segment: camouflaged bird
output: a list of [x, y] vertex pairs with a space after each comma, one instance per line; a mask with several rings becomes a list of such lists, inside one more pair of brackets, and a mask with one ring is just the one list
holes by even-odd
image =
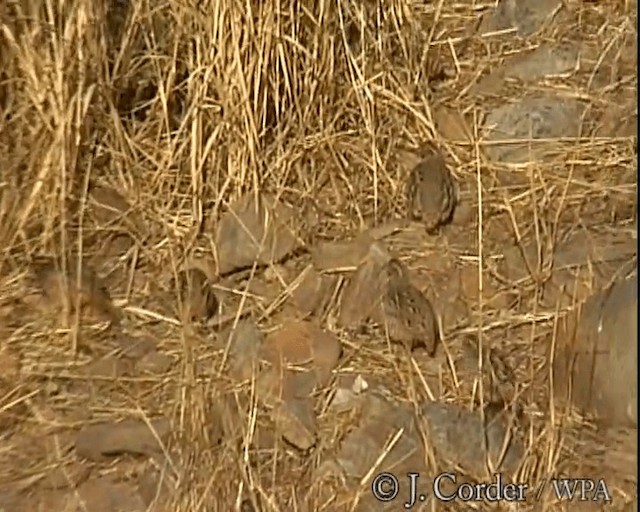
[[52, 309], [74, 313], [78, 305], [80, 316], [101, 321], [107, 321], [113, 325], [119, 325], [121, 318], [121, 312], [113, 303], [107, 286], [98, 276], [94, 270], [86, 264], [82, 264], [78, 275], [77, 259], [72, 257], [68, 260], [65, 273], [56, 259], [48, 257], [37, 257], [32, 265], [36, 281]]
[[183, 319], [193, 321], [206, 321], [213, 317], [218, 311], [219, 303], [206, 274], [202, 270], [195, 268], [179, 271], [177, 277], [177, 288], [180, 295], [180, 299], [179, 303], [181, 308], [179, 312]]
[[453, 178], [441, 153], [430, 148], [423, 152], [422, 158], [409, 174], [405, 187], [407, 215], [410, 219], [423, 222], [428, 233], [436, 232], [437, 228], [447, 223], [451, 220], [457, 201], [457, 189]]
[[423, 346], [433, 356], [439, 339], [438, 323], [432, 305], [420, 290], [412, 284], [402, 263], [396, 259], [392, 259], [385, 266], [383, 272], [386, 284], [380, 303], [380, 323], [385, 324], [390, 340], [404, 344], [407, 349], [412, 350]]

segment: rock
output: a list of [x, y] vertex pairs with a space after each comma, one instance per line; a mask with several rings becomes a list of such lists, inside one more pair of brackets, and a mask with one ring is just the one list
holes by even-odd
[[242, 320], [237, 323], [236, 328], [230, 327], [221, 335], [221, 340], [228, 345], [228, 358], [229, 372], [231, 376], [239, 381], [246, 381], [251, 379], [256, 374], [259, 352], [264, 340], [264, 335], [253, 321], [249, 320]]
[[517, 79], [524, 83], [537, 81], [547, 77], [565, 74], [575, 70], [579, 63], [580, 47], [577, 43], [570, 41], [558, 43], [543, 43], [535, 49], [529, 52], [516, 54], [506, 59], [502, 65], [485, 76], [469, 90], [471, 94], [496, 94], [502, 89], [506, 79]]
[[[487, 114], [483, 127], [483, 139], [491, 143], [485, 147], [486, 154], [495, 161], [511, 164], [522, 164], [541, 159], [557, 150], [557, 143], [550, 139], [570, 138], [579, 136], [584, 105], [578, 100], [547, 95], [530, 95], [511, 103], [505, 103], [493, 109]], [[515, 140], [523, 143], [506, 142]], [[539, 139], [546, 139], [543, 141], [535, 142]]]
[[318, 272], [310, 265], [302, 271], [292, 286], [291, 297], [295, 306], [303, 318], [322, 312], [325, 308], [330, 297], [330, 294], [338, 279], [334, 276], [325, 275]]
[[600, 430], [597, 434], [597, 440], [601, 446], [600, 451], [600, 457], [595, 457], [595, 462], [598, 469], [613, 473], [630, 482], [636, 483], [638, 470], [637, 459], [638, 452], [637, 431], [635, 428], [612, 428], [604, 431]]
[[354, 273], [350, 278], [341, 296], [338, 323], [343, 327], [357, 327], [372, 315], [379, 304], [385, 286], [382, 271], [391, 257], [386, 249], [379, 241], [370, 246], [369, 251]]
[[637, 100], [635, 96], [631, 98], [626, 97], [622, 94], [620, 94], [612, 99], [614, 100], [609, 104], [600, 118], [594, 132], [594, 136], [615, 138], [622, 137], [633, 137], [637, 139]]
[[117, 379], [115, 378], [126, 376], [131, 374], [133, 369], [133, 364], [131, 360], [125, 358], [121, 358], [114, 355], [108, 355], [86, 365], [83, 369], [83, 373], [92, 377]]
[[122, 331], [115, 333], [116, 338], [115, 342], [122, 352], [123, 356], [134, 360], [142, 358], [147, 354], [156, 350], [157, 343], [150, 336], [138, 335], [131, 335]]
[[562, 0], [501, 0], [493, 11], [487, 13], [483, 18], [479, 28], [480, 35], [515, 28], [518, 36], [527, 37], [532, 35], [543, 27], [545, 23], [549, 22], [555, 18], [558, 19], [558, 15], [563, 6]]
[[176, 492], [177, 488], [176, 483], [171, 474], [172, 472], [167, 462], [159, 468], [154, 466], [148, 467], [140, 476], [138, 480], [138, 492], [147, 507], [151, 507], [154, 503], [167, 503], [171, 499], [171, 495]]
[[111, 422], [88, 426], [80, 431], [75, 442], [75, 449], [78, 456], [93, 460], [99, 460], [104, 456], [118, 455], [123, 453], [142, 455], [148, 455], [162, 451], [163, 447], [161, 443], [165, 443], [171, 431], [169, 419], [164, 418], [157, 418], [147, 423], [141, 420], [127, 420], [120, 422]]
[[162, 375], [168, 372], [173, 364], [174, 361], [172, 357], [167, 354], [156, 350], [152, 350], [146, 354], [138, 361], [136, 363], [135, 367], [138, 372], [145, 374], [158, 375]]
[[247, 423], [246, 418], [256, 414], [255, 403], [252, 396], [244, 390], [235, 390], [217, 398], [213, 409], [219, 424], [220, 432], [224, 437], [224, 442], [231, 445], [244, 442], [249, 438], [251, 447], [260, 450], [273, 450], [280, 442], [285, 433], [276, 431], [275, 424], [276, 414], [273, 409], [264, 413], [262, 407], [257, 411], [256, 426], [254, 430], [251, 424]]
[[311, 398], [312, 393], [317, 389], [327, 385], [341, 354], [341, 346], [337, 339], [331, 334], [308, 322], [299, 321], [287, 324], [280, 329], [268, 335], [260, 349], [261, 359], [270, 364], [260, 372], [256, 382], [256, 392], [261, 402], [271, 410], [271, 417], [276, 425], [276, 430], [291, 444], [302, 450], [306, 450], [312, 447], [316, 441], [317, 422]]
[[350, 270], [358, 266], [366, 256], [373, 241], [369, 236], [365, 234], [348, 241], [340, 241], [320, 242], [310, 250], [314, 266], [318, 271], [329, 271]]
[[300, 450], [306, 451], [315, 445], [317, 436], [318, 427], [312, 401], [308, 399], [296, 398], [281, 402], [277, 405], [272, 413], [272, 416], [276, 425], [276, 430], [282, 433], [284, 439]]
[[[544, 279], [542, 302], [554, 309], [558, 307], [563, 308], [572, 306], [586, 298], [594, 288], [598, 289], [606, 285], [626, 263], [633, 259], [636, 249], [636, 243], [625, 233], [598, 232], [583, 230], [572, 233], [554, 247], [551, 277]], [[540, 270], [549, 265], [548, 254], [543, 254], [543, 262], [539, 261], [538, 245], [535, 240], [530, 240], [519, 246], [515, 245], [505, 247], [503, 260], [499, 265], [500, 273], [512, 283], [529, 279], [542, 280]]]
[[105, 265], [126, 255], [135, 244], [135, 240], [128, 234], [124, 233], [116, 233], [103, 241], [99, 247], [95, 256], [92, 261], [99, 264], [105, 263]]
[[[524, 447], [518, 439], [510, 436], [510, 430], [504, 415], [498, 415], [492, 418], [486, 416], [486, 438], [488, 453], [483, 450], [483, 439], [485, 430], [480, 413], [472, 412], [457, 405], [447, 403], [427, 402], [422, 407], [422, 415], [425, 421], [429, 436], [428, 441], [439, 459], [446, 462], [445, 467], [459, 466], [476, 478], [480, 478], [486, 475], [486, 460], [488, 455], [494, 469], [512, 476], [515, 474], [524, 455]], [[500, 465], [500, 459], [504, 449], [504, 457]]]
[[65, 510], [89, 510], [97, 512], [143, 512], [148, 510], [134, 485], [127, 482], [119, 482], [113, 481], [107, 476], [94, 480], [87, 480], [76, 490], [71, 491], [77, 496], [77, 508], [70, 508]]
[[[81, 482], [77, 487], [57, 488], [40, 487], [33, 486], [30, 491], [22, 494], [22, 499], [14, 502], [9, 501], [13, 506], [6, 508], [2, 508], [7, 503], [0, 497], [0, 510], [10, 512], [21, 510], [32, 510], [43, 511], [48, 510], [71, 511], [116, 512], [147, 512], [148, 510], [142, 500], [135, 487], [126, 481], [119, 481], [111, 475], [107, 475]], [[1, 489], [0, 493], [5, 494]]]
[[[392, 403], [375, 393], [369, 393], [361, 406], [360, 416], [361, 421], [341, 442], [336, 461], [348, 477], [362, 479], [384, 453], [385, 455], [379, 466], [379, 472], [387, 471], [399, 474], [409, 471], [418, 471], [424, 467], [424, 452], [413, 414], [409, 409]], [[393, 439], [396, 443], [390, 447], [388, 443]]]
[[460, 270], [459, 276], [460, 282], [460, 291], [466, 300], [474, 306], [481, 301], [487, 307], [501, 310], [507, 309], [509, 298], [506, 292], [500, 290], [495, 286], [487, 272], [483, 273], [482, 290], [480, 290], [478, 279], [478, 270], [475, 266], [465, 265]]
[[637, 275], [626, 279], [618, 280], [609, 288], [595, 294], [585, 301], [575, 312], [564, 318], [559, 327], [553, 356], [554, 390], [559, 402], [565, 402], [570, 398], [571, 404], [582, 412], [596, 416], [600, 423], [608, 426], [637, 427]]
[[328, 241], [319, 243], [310, 249], [313, 264], [316, 270], [323, 272], [331, 272], [351, 270], [359, 266], [362, 262], [371, 252], [374, 245], [377, 251], [384, 250], [380, 241], [406, 227], [407, 223], [406, 219], [394, 219], [360, 233], [352, 239], [345, 241]]
[[433, 119], [436, 129], [441, 136], [446, 139], [455, 142], [470, 142], [472, 139], [472, 131], [467, 121], [462, 113], [457, 109], [451, 108], [444, 106], [439, 106], [432, 110]]
[[327, 385], [334, 369], [337, 365], [342, 351], [340, 343], [332, 334], [309, 322], [301, 321], [294, 321], [284, 325], [281, 329], [269, 334], [261, 348], [260, 355], [262, 359], [269, 362], [273, 368], [287, 371], [282, 376], [287, 379], [287, 375], [295, 375], [299, 378], [307, 374], [311, 375], [313, 388]]
[[18, 422], [21, 417], [28, 414], [28, 409], [27, 404], [24, 400], [20, 399], [20, 387], [19, 383], [21, 372], [21, 364], [19, 359], [8, 346], [0, 348], [0, 434], [14, 427]]
[[69, 488], [73, 489], [87, 480], [91, 472], [91, 467], [74, 460], [61, 463], [47, 472], [45, 478], [41, 481], [41, 485], [45, 488], [50, 489], [62, 489]]
[[18, 490], [8, 486], [0, 487], [0, 511], [5, 512], [12, 512], [26, 509], [25, 499]]
[[144, 237], [146, 232], [146, 228], [141, 217], [133, 212], [132, 206], [122, 194], [114, 188], [108, 185], [102, 184], [95, 184], [90, 187], [88, 205], [90, 214], [94, 218], [101, 229], [113, 230], [114, 228], [124, 225], [132, 233], [140, 237]]
[[293, 251], [298, 245], [295, 211], [291, 207], [276, 201], [275, 197], [267, 194], [257, 195], [247, 194], [229, 206], [229, 210], [220, 219], [216, 235], [216, 244], [219, 274], [225, 274], [234, 270], [251, 266], [255, 263], [266, 265], [279, 262]]
[[356, 376], [352, 375], [339, 374], [336, 379], [335, 386], [335, 391], [329, 405], [329, 410], [335, 413], [346, 412], [355, 408], [363, 397], [365, 392], [369, 389], [369, 382], [361, 375]]
[[17, 380], [21, 371], [21, 366], [20, 361], [16, 354], [7, 346], [0, 348], [0, 379]]
[[20, 387], [11, 383], [10, 379], [4, 379], [0, 377], [0, 434], [4, 434], [7, 431], [12, 429], [17, 426], [21, 418], [28, 417], [29, 411], [26, 403], [21, 398]]
[[261, 403], [272, 409], [276, 408], [281, 402], [299, 398], [304, 398], [309, 396], [314, 387], [314, 381], [313, 376], [306, 372], [299, 375], [291, 372], [287, 372], [283, 371], [281, 365], [263, 368], [256, 380], [256, 393]]

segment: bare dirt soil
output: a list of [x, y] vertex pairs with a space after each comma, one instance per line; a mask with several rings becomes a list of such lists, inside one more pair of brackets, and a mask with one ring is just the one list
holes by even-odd
[[[597, 410], [568, 410], [554, 397], [549, 355], [565, 313], [635, 267], [637, 203], [637, 19], [635, 2], [627, 1], [377, 2], [110, 0], [0, 1], [0, 511], [278, 511], [401, 510], [406, 497], [382, 505], [370, 495], [375, 473], [419, 471], [425, 482], [444, 471], [457, 471], [461, 482], [484, 482], [492, 471], [483, 458], [513, 432], [500, 473], [532, 490], [517, 510], [601, 510], [603, 502], [558, 500], [548, 483], [559, 476], [604, 479], [612, 511], [636, 510], [637, 425]], [[407, 181], [416, 161], [409, 154], [427, 144], [442, 155], [450, 176], [413, 182], [419, 214], [409, 219]], [[515, 509], [516, 503], [441, 503], [430, 496], [414, 510]], [[506, 423], [488, 430], [484, 449], [484, 422], [495, 417]], [[610, 385], [637, 387], [635, 374]]]

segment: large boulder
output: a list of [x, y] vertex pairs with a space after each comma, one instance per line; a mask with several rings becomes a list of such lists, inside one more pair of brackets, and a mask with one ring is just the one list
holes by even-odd
[[637, 427], [637, 356], [638, 348], [637, 325], [637, 274], [617, 281], [610, 287], [591, 296], [572, 314], [562, 320], [556, 337], [554, 361], [554, 389], [556, 398], [564, 401], [570, 398], [573, 406], [582, 412], [596, 417], [600, 424], [611, 427]]

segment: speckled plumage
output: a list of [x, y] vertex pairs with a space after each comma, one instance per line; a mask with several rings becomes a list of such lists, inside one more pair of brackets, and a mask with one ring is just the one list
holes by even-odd
[[435, 313], [431, 304], [421, 291], [411, 283], [401, 263], [395, 259], [391, 259], [386, 265], [384, 270], [386, 282], [386, 286], [380, 304], [381, 321], [386, 327], [390, 339], [403, 344], [410, 350], [420, 347], [425, 347], [430, 354], [434, 354], [438, 340], [438, 327]]
[[205, 273], [199, 269], [192, 268], [178, 272], [177, 279], [183, 318], [193, 321], [205, 321], [213, 317], [218, 311], [219, 304], [217, 298]]
[[412, 219], [423, 222], [427, 231], [432, 232], [451, 219], [456, 202], [456, 187], [452, 176], [441, 154], [434, 152], [429, 152], [411, 171], [407, 180], [406, 189], [407, 215]]
[[36, 281], [51, 306], [57, 309], [65, 309], [69, 312], [75, 311], [76, 304], [78, 304], [81, 312], [99, 320], [107, 320], [112, 323], [119, 323], [121, 316], [120, 311], [114, 306], [109, 292], [105, 284], [89, 266], [83, 263], [79, 277], [77, 271], [77, 260], [71, 257], [67, 264], [66, 276], [61, 267], [54, 258], [39, 257], [35, 260], [32, 266]]

